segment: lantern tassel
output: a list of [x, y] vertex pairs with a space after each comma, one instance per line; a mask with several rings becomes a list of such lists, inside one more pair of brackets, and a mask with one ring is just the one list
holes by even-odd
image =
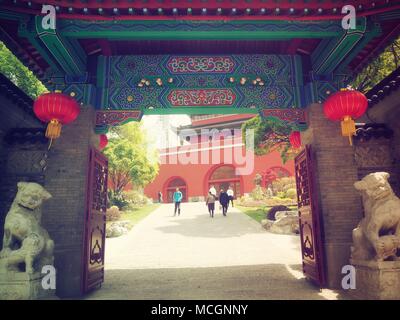
[[49, 123], [46, 130], [45, 136], [50, 139], [56, 139], [60, 136], [61, 132], [61, 124], [58, 120], [54, 119], [52, 119]]
[[356, 131], [355, 123], [353, 119], [349, 116], [345, 116], [341, 123], [342, 134], [343, 136], [347, 136], [349, 138], [349, 142], [351, 146], [353, 145], [352, 142], [352, 136], [355, 135]]
[[348, 137], [349, 138], [349, 142], [350, 146], [353, 146], [353, 142], [352, 137], [350, 134]]
[[50, 150], [52, 145], [53, 139], [50, 139], [49, 145], [48, 146], [48, 150], [47, 148], [48, 152]]

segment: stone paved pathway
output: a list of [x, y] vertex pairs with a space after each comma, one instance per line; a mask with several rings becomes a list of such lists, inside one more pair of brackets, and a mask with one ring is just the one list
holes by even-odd
[[106, 239], [106, 273], [104, 287], [90, 294], [86, 299], [313, 299], [336, 298], [336, 293], [329, 291], [320, 292], [302, 277], [299, 236], [277, 235], [264, 231], [258, 223], [235, 208], [231, 208], [226, 218], [218, 211], [212, 220], [208, 215], [205, 204], [201, 203], [183, 203], [181, 216], [173, 217], [173, 205], [163, 204], [133, 228], [129, 234], [118, 238]]

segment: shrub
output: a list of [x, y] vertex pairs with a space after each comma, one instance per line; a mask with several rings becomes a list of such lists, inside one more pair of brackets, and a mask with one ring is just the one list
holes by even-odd
[[296, 186], [295, 177], [283, 177], [272, 182], [272, 187], [275, 195], [276, 195], [280, 192], [282, 192], [287, 193], [285, 192], [289, 189], [296, 189]]
[[252, 191], [250, 194], [250, 197], [254, 200], [261, 200], [265, 198], [265, 194], [263, 188], [260, 186], [256, 186]]
[[126, 201], [131, 205], [137, 206], [141, 206], [146, 204], [150, 201], [149, 200], [143, 193], [143, 192], [136, 190], [133, 190], [129, 191], [123, 192], [123, 196]]
[[136, 207], [140, 207], [147, 204], [151, 203], [151, 199], [145, 196], [142, 191], [136, 190], [132, 190], [128, 191], [124, 191], [120, 193], [114, 193], [111, 191], [109, 191], [109, 206], [117, 206], [121, 210], [129, 210]]
[[269, 187], [268, 187], [265, 192], [265, 196], [267, 199], [271, 199], [273, 196], [273, 192], [271, 188]]
[[270, 220], [275, 220], [275, 216], [276, 212], [281, 211], [288, 211], [290, 210], [287, 206], [281, 205], [280, 205], [272, 207], [268, 212], [267, 211], [266, 218]]
[[115, 221], [120, 219], [121, 215], [118, 207], [116, 206], [111, 206], [106, 212], [106, 221]]
[[246, 201], [251, 199], [249, 194], [245, 194], [240, 197], [236, 198], [236, 201], [239, 205], [239, 203], [243, 203], [246, 202]]
[[245, 207], [252, 207], [256, 208], [263, 207], [266, 205], [264, 200], [258, 200], [246, 199], [246, 200], [239, 202], [241, 203], [236, 202], [236, 204]]
[[261, 185], [262, 179], [262, 178], [261, 174], [257, 173], [255, 176], [254, 181], [254, 183], [256, 187]]
[[292, 188], [291, 188], [287, 190], [285, 196], [286, 198], [293, 199], [297, 199], [297, 193], [296, 189]]
[[123, 193], [123, 197], [125, 205], [120, 209], [125, 210], [133, 210], [143, 206], [147, 204], [151, 204], [152, 200], [144, 195], [142, 191], [138, 190], [132, 190], [124, 192]]
[[108, 193], [108, 203], [109, 207], [116, 206], [120, 209], [122, 209], [128, 205], [129, 204], [127, 200], [126, 201], [122, 193], [115, 193], [110, 190]]
[[280, 198], [281, 199], [286, 198], [286, 196], [285, 192], [281, 191], [279, 193], [278, 191], [276, 197]]
[[267, 199], [266, 202], [268, 206], [283, 205], [289, 206], [290, 205], [297, 205], [297, 203], [295, 200], [288, 198], [282, 198], [274, 197], [271, 199]]

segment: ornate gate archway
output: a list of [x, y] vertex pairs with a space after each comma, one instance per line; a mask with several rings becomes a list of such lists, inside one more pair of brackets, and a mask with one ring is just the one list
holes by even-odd
[[205, 177], [205, 189], [204, 194], [207, 195], [209, 188], [214, 185], [218, 193], [222, 189], [227, 190], [230, 185], [233, 189], [235, 197], [240, 197], [243, 193], [243, 180], [242, 176], [236, 175], [234, 166], [229, 164], [221, 164], [215, 166], [211, 168]]
[[[54, 159], [60, 159], [62, 167], [46, 173], [49, 182], [63, 191], [58, 193], [57, 204], [48, 210], [54, 231], [58, 236], [58, 247], [64, 250], [56, 259], [59, 263], [58, 274], [63, 274], [64, 282], [58, 288], [65, 294], [75, 294], [80, 286], [80, 277], [85, 264], [76, 262], [74, 257], [81, 256], [83, 247], [87, 244], [78, 230], [82, 225], [84, 198], [74, 197], [71, 202], [79, 204], [74, 207], [64, 201], [69, 197], [62, 195], [77, 189], [83, 195], [81, 179], [87, 172], [87, 149], [78, 156], [72, 152], [77, 145], [88, 146], [93, 127], [91, 111], [96, 110], [96, 133], [105, 133], [109, 127], [133, 120], [139, 121], [144, 114], [215, 114], [252, 113], [280, 119], [291, 123], [294, 129], [304, 128], [306, 120], [304, 109], [314, 103], [321, 103], [332, 93], [347, 85], [348, 78], [368, 63], [381, 46], [387, 43], [388, 35], [396, 36], [399, 30], [396, 9], [391, 1], [375, 7], [369, 0], [359, 0], [362, 14], [358, 16], [356, 29], [345, 30], [341, 24], [341, 11], [337, 1], [310, 1], [306, 4], [287, 0], [262, 2], [238, 0], [234, 8], [220, 1], [194, 1], [188, 6], [171, 7], [170, 3], [148, 0], [144, 9], [143, 3], [128, 1], [104, 1], [104, 6], [99, 9], [97, 1], [76, 2], [65, 0], [49, 0], [49, 4], [57, 6], [57, 30], [43, 30], [42, 23], [41, 4], [37, 1], [30, 1], [28, 7], [24, 1], [4, 1], [0, 10], [0, 27], [3, 41], [46, 85], [50, 91], [59, 90], [74, 97], [87, 111], [87, 118], [80, 117], [74, 130], [64, 130], [63, 146], [55, 147]], [[96, 263], [101, 257], [100, 242], [94, 240], [88, 251]], [[309, 204], [302, 198], [299, 203], [304, 223], [309, 215]], [[238, 182], [230, 176], [226, 179], [215, 177], [205, 180], [205, 193], [209, 182]], [[305, 255], [312, 256], [309, 237], [305, 236]], [[300, 160], [298, 171], [301, 183], [306, 183], [301, 167], [304, 162]], [[98, 214], [99, 222], [103, 208]], [[67, 185], [63, 179], [70, 179]]]
[[181, 191], [183, 196], [182, 200], [183, 202], [187, 201], [188, 197], [188, 189], [186, 181], [180, 177], [176, 176], [170, 178], [165, 182], [163, 190], [163, 197], [165, 202], [169, 202], [169, 203], [173, 202], [173, 194], [178, 187], [180, 191]]

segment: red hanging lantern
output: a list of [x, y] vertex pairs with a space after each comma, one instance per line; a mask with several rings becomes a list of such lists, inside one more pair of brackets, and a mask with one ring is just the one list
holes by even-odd
[[102, 150], [107, 146], [108, 142], [108, 138], [106, 134], [101, 134], [99, 137], [99, 150]]
[[355, 123], [353, 119], [356, 119], [360, 117], [367, 111], [368, 101], [364, 94], [358, 91], [351, 89], [340, 89], [342, 90], [333, 94], [325, 101], [324, 106], [324, 110], [325, 116], [329, 119], [333, 121], [341, 121], [342, 136], [348, 136], [349, 138], [350, 145], [352, 145], [352, 137], [356, 132]]
[[52, 93], [46, 93], [37, 98], [34, 103], [33, 110], [36, 116], [42, 121], [48, 123], [47, 129], [45, 134], [47, 138], [51, 139], [55, 139], [59, 137], [61, 132], [61, 128], [63, 124], [67, 124], [75, 120], [80, 113], [80, 109], [78, 104], [73, 98], [58, 91]]
[[291, 144], [293, 148], [297, 149], [301, 148], [302, 143], [301, 142], [301, 136], [299, 131], [294, 131], [290, 134], [289, 138], [290, 144]]

